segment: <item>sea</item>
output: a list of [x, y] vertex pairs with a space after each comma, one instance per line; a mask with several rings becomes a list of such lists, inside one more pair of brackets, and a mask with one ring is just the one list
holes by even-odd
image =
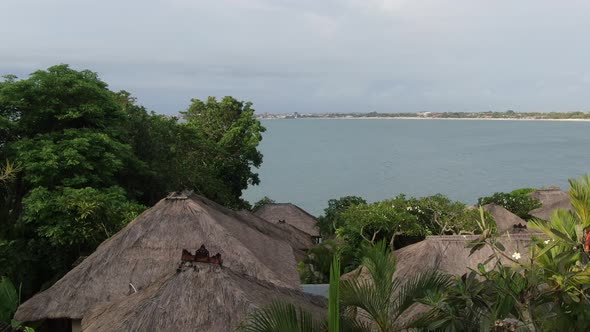
[[403, 194], [419, 197], [440, 193], [467, 204], [475, 204], [478, 197], [525, 187], [542, 187], [557, 186], [568, 190], [568, 179], [579, 177], [590, 172], [590, 122], [556, 121], [522, 121], [407, 119], [275, 119], [261, 121], [267, 130], [259, 147], [264, 156], [263, 165], [257, 170], [261, 180], [260, 185], [248, 187], [243, 197], [253, 203], [266, 195], [278, 202], [292, 202], [316, 216], [321, 215], [330, 199], [351, 195], [360, 196], [371, 202], [377, 201]]

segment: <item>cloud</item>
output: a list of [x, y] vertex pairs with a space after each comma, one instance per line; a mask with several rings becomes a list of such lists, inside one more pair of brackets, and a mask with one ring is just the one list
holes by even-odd
[[509, 1], [435, 0], [406, 1], [402, 0], [243, 0], [149, 0], [145, 1], [5, 0], [0, 3], [0, 12], [7, 13], [0, 22], [0, 30], [11, 32], [1, 35], [0, 72], [22, 75], [58, 63], [69, 63], [75, 68], [96, 70], [113, 89], [126, 89], [137, 95], [140, 102], [159, 112], [172, 113], [184, 108], [192, 97], [233, 95], [252, 101], [259, 112], [350, 111], [434, 111], [506, 109], [525, 110], [567, 110], [590, 109], [585, 93], [588, 87], [590, 46], [586, 41], [590, 24], [585, 15], [590, 9], [590, 2], [571, 0], [567, 6], [544, 0]]

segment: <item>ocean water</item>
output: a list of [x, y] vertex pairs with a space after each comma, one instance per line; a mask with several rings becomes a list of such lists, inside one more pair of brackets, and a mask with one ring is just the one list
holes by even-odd
[[279, 202], [293, 202], [315, 215], [320, 215], [330, 199], [350, 195], [362, 196], [369, 201], [382, 200], [402, 193], [417, 197], [439, 193], [469, 204], [474, 204], [478, 197], [501, 191], [510, 191], [517, 188], [556, 185], [568, 189], [567, 179], [590, 173], [590, 122], [513, 121], [459, 120], [322, 119], [262, 120], [267, 130], [260, 148], [265, 157], [260, 170], [261, 185], [250, 187], [243, 195], [252, 203], [266, 195]]

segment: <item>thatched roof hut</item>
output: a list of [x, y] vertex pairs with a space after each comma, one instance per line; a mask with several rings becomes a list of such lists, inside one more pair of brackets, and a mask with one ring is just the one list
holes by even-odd
[[271, 222], [276, 223], [286, 223], [306, 233], [312, 237], [320, 237], [320, 234], [316, 218], [297, 206], [291, 203], [273, 203], [269, 204], [266, 204], [253, 212], [258, 216]]
[[299, 288], [299, 277], [291, 248], [285, 241], [279, 241], [251, 227], [236, 217], [236, 213], [200, 196], [194, 195], [188, 196], [176, 195], [162, 200], [138, 217], [123, 229], [100, 245], [97, 250], [47, 290], [36, 295], [20, 306], [14, 318], [23, 321], [31, 321], [62, 318], [81, 319], [96, 303], [113, 301], [145, 288], [177, 269], [179, 252], [184, 249], [193, 251], [203, 245], [213, 252], [219, 252], [224, 258], [224, 265], [227, 269], [284, 287]]
[[550, 187], [552, 188], [536, 190], [535, 192], [531, 193], [531, 197], [537, 199], [542, 203], [542, 207], [536, 209], [529, 212], [529, 214], [537, 218], [544, 220], [549, 220], [553, 214], [557, 209], [566, 209], [571, 211], [572, 207], [570, 202], [570, 198], [568, 193], [560, 190], [560, 188], [556, 187]]
[[507, 232], [512, 233], [523, 233], [532, 232], [534, 231], [527, 228], [527, 222], [523, 219], [509, 211], [503, 207], [494, 203], [491, 203], [483, 206], [490, 214], [494, 219], [497, 229], [498, 233], [503, 233]]
[[284, 288], [238, 273], [230, 269], [204, 263], [193, 263], [189, 265], [185, 265], [176, 273], [167, 276], [156, 282], [144, 290], [114, 302], [97, 307], [82, 320], [83, 331], [195, 331], [225, 332], [235, 330], [246, 315], [254, 309], [267, 305], [276, 300], [292, 303], [312, 313], [318, 318], [326, 317], [326, 302], [323, 298]]
[[[453, 235], [451, 236], [429, 236], [424, 240], [397, 250], [395, 254], [397, 266], [394, 278], [399, 278], [402, 284], [415, 275], [433, 270], [438, 270], [456, 276], [460, 276], [471, 271], [470, 269], [477, 270], [477, 265], [484, 262], [493, 252], [487, 246], [469, 256], [470, 248], [466, 247], [469, 242], [476, 240], [480, 236], [474, 235]], [[505, 253], [509, 256], [516, 252], [522, 255], [521, 259], [528, 259], [528, 246], [531, 241], [531, 234], [510, 234], [499, 237], [500, 242], [505, 246]], [[414, 318], [427, 311], [427, 307], [416, 302], [400, 319], [401, 324], [409, 322]], [[359, 268], [342, 276], [343, 279], [359, 278], [361, 280], [371, 280], [367, 269]], [[502, 259], [505, 263], [508, 259]], [[491, 269], [492, 263], [488, 264]]]
[[[467, 248], [467, 244], [473, 240], [478, 239], [478, 235], [451, 235], [449, 236], [428, 236], [425, 240], [405, 247], [395, 251], [397, 266], [395, 277], [403, 279], [417, 274], [435, 269], [454, 275], [459, 276], [469, 272], [472, 269], [477, 269], [477, 265], [484, 262], [493, 252], [487, 246], [476, 252], [470, 256], [470, 248]], [[530, 234], [510, 234], [499, 237], [499, 241], [505, 246], [505, 254], [512, 255], [515, 251], [522, 255], [522, 259], [526, 259], [528, 250], [527, 248], [531, 240]], [[362, 277], [366, 272], [355, 270], [343, 276], [343, 278], [352, 278], [358, 275]]]
[[306, 258], [306, 253], [314, 244], [311, 237], [306, 233], [286, 223], [273, 223], [261, 218], [246, 210], [238, 211], [239, 218], [250, 226], [267, 235], [280, 240], [285, 241], [291, 245], [296, 260], [300, 261]]
[[[436, 269], [451, 274], [459, 276], [470, 271], [470, 269], [477, 269], [477, 265], [484, 262], [493, 252], [487, 246], [477, 251], [473, 255], [469, 256], [470, 248], [466, 247], [468, 243], [478, 238], [478, 235], [467, 235], [465, 236], [428, 236], [424, 241], [408, 246], [396, 251], [397, 265], [396, 276], [401, 277], [410, 276], [419, 272], [424, 272], [430, 269]], [[524, 259], [527, 255], [531, 237], [529, 234], [510, 234], [499, 237], [499, 241], [505, 246], [505, 251], [509, 256], [516, 252], [520, 253]]]

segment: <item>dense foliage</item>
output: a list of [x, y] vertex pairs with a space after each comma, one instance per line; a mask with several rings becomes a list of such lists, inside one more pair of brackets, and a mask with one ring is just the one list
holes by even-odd
[[471, 243], [472, 252], [484, 246], [491, 248], [493, 253], [487, 261], [479, 265], [478, 271], [458, 282], [450, 292], [435, 294], [420, 301], [434, 308], [428, 315], [428, 319], [436, 321], [438, 328], [461, 330], [488, 330], [500, 323], [520, 330], [533, 331], [586, 331], [590, 329], [590, 250], [587, 236], [590, 229], [590, 177], [586, 176], [578, 180], [570, 180], [571, 188], [569, 194], [574, 211], [558, 210], [549, 221], [532, 220], [528, 223], [534, 228], [542, 232], [542, 236], [533, 237], [533, 241], [526, 252], [507, 252], [499, 238], [486, 230], [486, 222], [481, 223], [483, 230], [481, 238]]
[[308, 253], [307, 257], [299, 265], [301, 280], [306, 283], [327, 283], [329, 272], [329, 265], [334, 254], [338, 251], [341, 257], [342, 272], [347, 272], [356, 268], [360, 262], [363, 254], [360, 249], [367, 244], [374, 244], [383, 240], [387, 242], [391, 248], [399, 248], [419, 241], [428, 235], [471, 234], [476, 233], [478, 229], [476, 221], [479, 217], [479, 210], [467, 207], [464, 203], [453, 201], [442, 194], [419, 198], [407, 197], [403, 195], [370, 204], [360, 197], [350, 196], [330, 200], [323, 216], [319, 218], [318, 224], [325, 239], [332, 239], [314, 247]]
[[496, 192], [492, 196], [482, 197], [478, 199], [478, 205], [484, 205], [492, 203], [498, 204], [520, 217], [526, 220], [530, 219], [532, 217], [527, 213], [537, 208], [541, 207], [541, 203], [537, 200], [531, 197], [530, 193], [536, 189], [526, 188], [521, 188], [508, 193]]
[[264, 129], [254, 117], [251, 105], [226, 96], [220, 103], [211, 97], [205, 102], [195, 99], [181, 119], [148, 112], [126, 91], [114, 92], [94, 72], [73, 70], [65, 64], [34, 72], [26, 80], [7, 75], [0, 83], [0, 191], [0, 275], [6, 275], [22, 286], [24, 298], [49, 285], [68, 271], [79, 258], [89, 254], [104, 240], [119, 230], [148, 206], [152, 205], [171, 191], [187, 189], [196, 191], [226, 206], [237, 208], [250, 207], [241, 197], [242, 190], [260, 181], [252, 169], [261, 165], [262, 157], [257, 147]]
[[[588, 331], [590, 327], [590, 175], [578, 180], [570, 180], [571, 188], [570, 195], [573, 211], [558, 210], [549, 221], [533, 220], [528, 222], [542, 234], [534, 237], [526, 252], [508, 252], [480, 207], [478, 224], [481, 233], [480, 237], [469, 244], [472, 253], [486, 246], [491, 249], [492, 254], [473, 271], [458, 278], [433, 271], [406, 277], [402, 281], [395, 278], [396, 259], [388, 250], [389, 246], [384, 241], [363, 249], [363, 259], [356, 278], [351, 276], [341, 281], [337, 292], [333, 291], [334, 286], [331, 281], [329, 301], [330, 308], [341, 306], [340, 329], [318, 326], [309, 331], [397, 331], [410, 330], [433, 331]], [[283, 313], [275, 312], [264, 317], [270, 322], [284, 321]], [[417, 302], [424, 306], [408, 315], [408, 310]], [[247, 320], [257, 319], [262, 312], [254, 312]], [[249, 331], [279, 331], [275, 329], [255, 329]]]
[[347, 196], [337, 199], [330, 199], [328, 202], [328, 207], [324, 209], [324, 215], [319, 217], [317, 224], [323, 237], [329, 237], [333, 235], [337, 229], [343, 226], [344, 221], [341, 217], [342, 213], [346, 211], [349, 207], [361, 204], [367, 204], [366, 200], [357, 196]]

